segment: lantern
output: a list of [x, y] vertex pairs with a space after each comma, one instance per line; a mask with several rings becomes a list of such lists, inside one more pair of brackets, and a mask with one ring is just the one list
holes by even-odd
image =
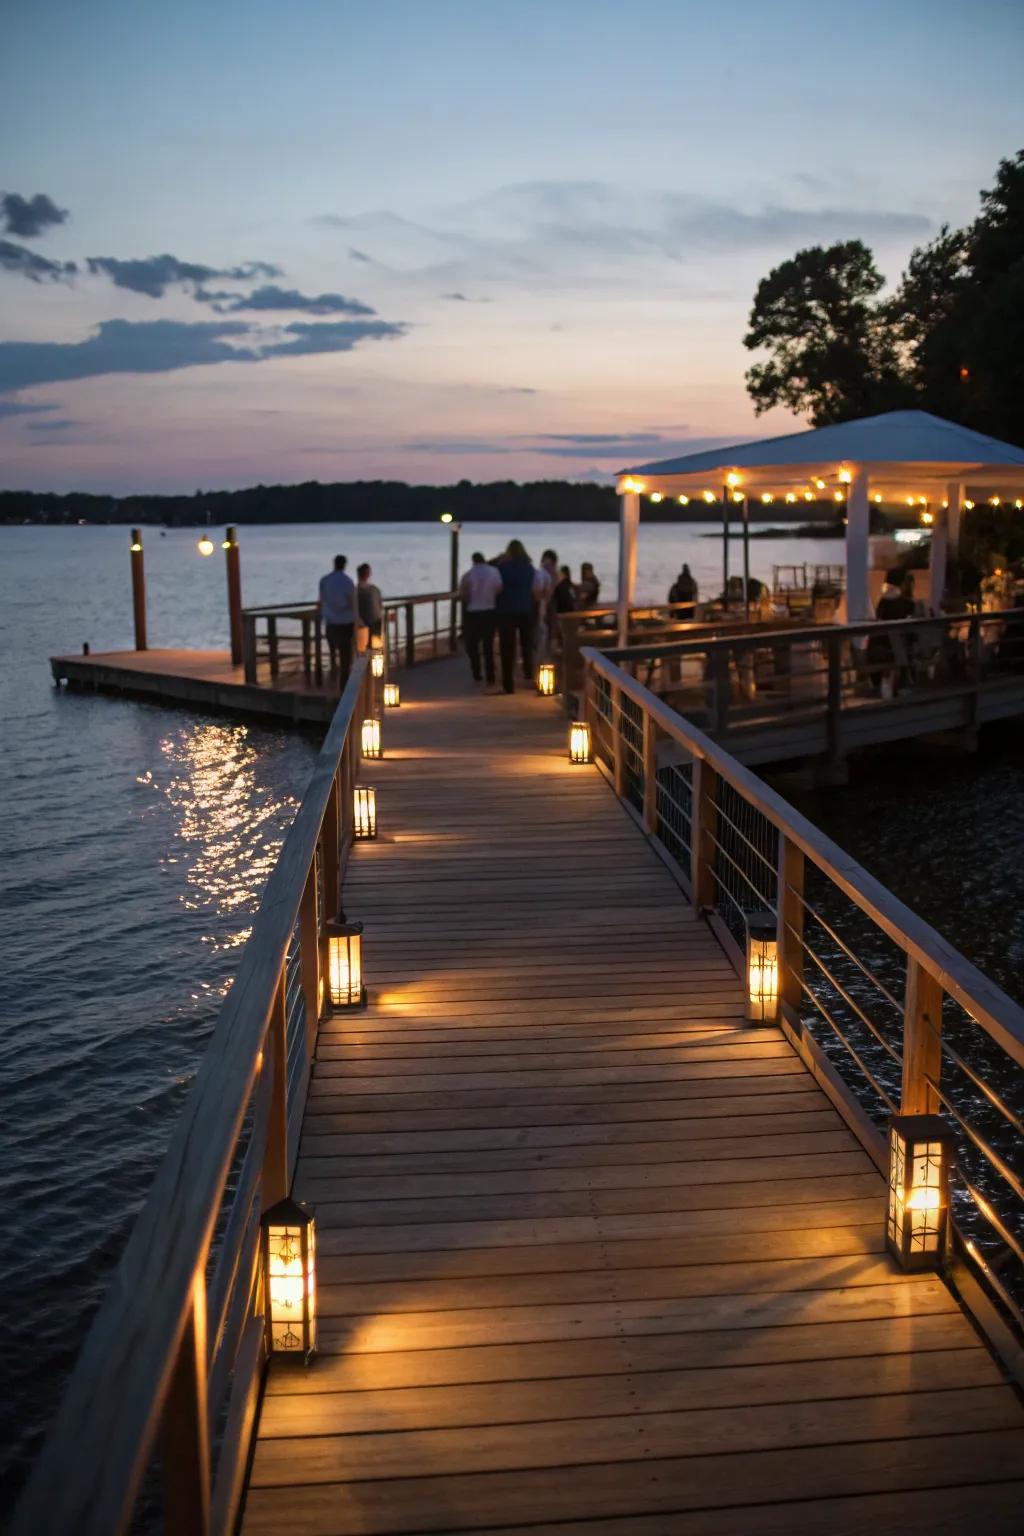
[[336, 920], [325, 922], [324, 933], [327, 950], [326, 969], [329, 1003], [333, 1011], [361, 1009], [366, 1007], [367, 998], [363, 980], [361, 948], [363, 925], [358, 922], [348, 922], [340, 911]]
[[945, 1252], [949, 1202], [949, 1173], [954, 1142], [952, 1133], [939, 1115], [893, 1115], [890, 1120], [889, 1147], [889, 1181], [886, 1232], [887, 1245], [906, 1271], [940, 1268]]
[[354, 837], [358, 840], [367, 840], [377, 838], [376, 791], [374, 787], [356, 785], [353, 791], [353, 821]]
[[569, 762], [576, 764], [584, 764], [591, 762], [591, 735], [589, 723], [582, 721], [574, 721], [570, 724], [569, 733]]
[[769, 1023], [776, 1020], [778, 1005], [778, 955], [776, 919], [770, 912], [749, 914], [746, 919], [747, 938], [746, 955], [747, 991], [745, 1014], [746, 1019]]
[[544, 696], [553, 696], [556, 690], [555, 665], [551, 662], [544, 662], [539, 665], [537, 685], [539, 693]]
[[395, 682], [385, 682], [383, 686], [383, 702], [385, 707], [391, 708], [400, 706], [400, 690], [399, 685]]
[[205, 535], [199, 539], [197, 546], [198, 551], [202, 556], [207, 557], [211, 556], [214, 552], [215, 545], [208, 535]]
[[306, 1361], [316, 1348], [315, 1232], [314, 1210], [286, 1197], [267, 1210], [261, 1219], [267, 1347], [270, 1354], [290, 1355]]
[[363, 720], [361, 734], [361, 751], [364, 758], [380, 759], [383, 755], [381, 737], [381, 727], [378, 719], [372, 717]]
[[375, 678], [379, 678], [383, 677], [384, 671], [384, 658], [383, 651], [375, 650], [371, 656], [371, 675]]

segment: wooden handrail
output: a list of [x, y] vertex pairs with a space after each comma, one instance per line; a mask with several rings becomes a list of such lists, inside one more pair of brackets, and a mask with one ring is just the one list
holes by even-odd
[[[290, 1177], [280, 1118], [288, 1115], [280, 1042], [284, 969], [330, 809], [342, 791], [351, 799], [352, 733], [358, 729], [369, 698], [366, 660], [356, 660], [304, 796], [265, 888], [238, 970], [163, 1160], [72, 1374], [64, 1399], [15, 1514], [14, 1532], [110, 1536], [125, 1529], [158, 1430], [176, 1478], [173, 1528], [206, 1533], [212, 1506], [224, 1525], [234, 1520], [233, 1497], [216, 1496], [209, 1483], [210, 1436], [206, 1394], [205, 1316], [207, 1293], [218, 1295], [222, 1311], [232, 1283], [253, 1286], [253, 1272], [218, 1285], [221, 1266], [237, 1265], [237, 1252], [222, 1252], [208, 1288], [205, 1276], [211, 1241], [253, 1090], [275, 1070], [269, 1113], [256, 1119], [269, 1154], [262, 1173], [263, 1205]], [[245, 1345], [253, 1315], [249, 1290], [235, 1310], [241, 1322], [229, 1419], [247, 1420], [233, 1405], [249, 1401], [262, 1353]], [[229, 1467], [227, 1481], [237, 1492], [238, 1474]], [[252, 1223], [240, 1222], [240, 1244]]]
[[601, 676], [648, 713], [662, 735], [673, 740], [695, 760], [706, 764], [784, 835], [978, 1023], [1017, 1064], [1024, 1065], [1024, 1010], [932, 928], [769, 786], [602, 653], [585, 646], [582, 655], [588, 674]]

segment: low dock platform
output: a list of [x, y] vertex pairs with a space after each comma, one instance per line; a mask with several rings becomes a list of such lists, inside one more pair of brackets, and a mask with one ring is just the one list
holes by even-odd
[[[590, 732], [589, 760], [570, 764], [559, 700], [474, 690], [464, 662], [442, 660], [404, 675], [401, 706], [382, 712], [383, 759], [359, 755], [376, 695], [364, 660], [357, 661], [272, 874], [196, 1080], [13, 1523], [16, 1536], [107, 1536], [128, 1530], [158, 1449], [168, 1531], [223, 1536], [415, 1536], [477, 1532], [498, 1536], [952, 1536], [1017, 1536], [1024, 1485], [1022, 1254], [1017, 1217], [1024, 1012], [750, 771], [609, 658], [583, 647], [582, 718]], [[964, 1159], [945, 1247], [930, 1270], [909, 1274], [886, 1248], [887, 1113], [943, 1113]], [[261, 1219], [289, 1194], [315, 1207], [318, 1349], [309, 1362], [269, 1354]], [[776, 934], [769, 1023], [751, 1019], [743, 926], [753, 913]], [[324, 996], [341, 975], [334, 916], [360, 921], [367, 1008], [336, 1011]], [[376, 790], [377, 837], [356, 839], [357, 786]]]

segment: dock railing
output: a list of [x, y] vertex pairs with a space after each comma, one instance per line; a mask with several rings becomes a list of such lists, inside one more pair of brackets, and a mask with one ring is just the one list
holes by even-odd
[[22, 1536], [113, 1536], [129, 1527], [142, 1484], [159, 1460], [167, 1531], [195, 1536], [234, 1531], [265, 1357], [265, 1328], [259, 1253], [261, 1212], [289, 1193], [324, 992], [322, 925], [339, 910], [345, 863], [353, 832], [353, 789], [359, 761], [361, 723], [372, 710], [372, 681], [363, 659], [354, 665], [302, 801], [268, 881], [238, 968], [169, 1145], [71, 1377], [64, 1400], [16, 1511], [13, 1529]]
[[[307, 684], [321, 685], [329, 674], [330, 660], [318, 604], [301, 602], [245, 609], [242, 616], [243, 662], [246, 683], [276, 685], [280, 680], [302, 676]], [[455, 652], [458, 636], [458, 592], [412, 594], [383, 600], [382, 634], [388, 672]]]
[[872, 727], [866, 709], [932, 702], [934, 722], [922, 711], [919, 730], [957, 728], [970, 734], [980, 724], [980, 696], [1002, 697], [1005, 708], [993, 701], [987, 716], [1017, 713], [1024, 704], [1024, 610], [1016, 609], [847, 625], [747, 626], [744, 630], [716, 631], [665, 642], [638, 642], [626, 648], [600, 646], [604, 653], [720, 741], [727, 740], [739, 751], [748, 737], [769, 730], [765, 746], [775, 748], [781, 740], [777, 727], [802, 725], [804, 734], [793, 735], [791, 756], [825, 754], [837, 761], [851, 747], [871, 740]]
[[745, 934], [751, 914], [775, 916], [781, 1026], [881, 1170], [887, 1166], [883, 1122], [891, 1112], [941, 1112], [956, 1130], [959, 1144], [955, 1181], [957, 1256], [952, 1276], [963, 1299], [1024, 1371], [1018, 1330], [1024, 1322], [1024, 1188], [1020, 1173], [1024, 1146], [1024, 1011], [943, 938], [753, 773], [605, 655], [586, 647], [584, 705], [596, 760], [696, 908], [709, 919], [741, 975], [745, 972]]

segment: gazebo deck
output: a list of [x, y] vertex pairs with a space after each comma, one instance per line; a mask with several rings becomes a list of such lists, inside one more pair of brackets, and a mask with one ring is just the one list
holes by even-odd
[[963, 1531], [982, 1522], [993, 1536], [1019, 1530], [1024, 1411], [945, 1286], [931, 1275], [902, 1275], [882, 1250], [882, 1178], [780, 1031], [744, 1021], [740, 981], [599, 774], [566, 763], [558, 707], [531, 695], [469, 697], [462, 664], [444, 663], [403, 677], [403, 707], [387, 715], [387, 757], [367, 775], [379, 788], [381, 838], [358, 846], [345, 874], [345, 904], [367, 922], [368, 1012], [322, 1023], [294, 1191], [318, 1211], [320, 1351], [307, 1370], [273, 1363], [263, 1401], [241, 1528], [248, 1536], [460, 1531], [704, 1536]]

